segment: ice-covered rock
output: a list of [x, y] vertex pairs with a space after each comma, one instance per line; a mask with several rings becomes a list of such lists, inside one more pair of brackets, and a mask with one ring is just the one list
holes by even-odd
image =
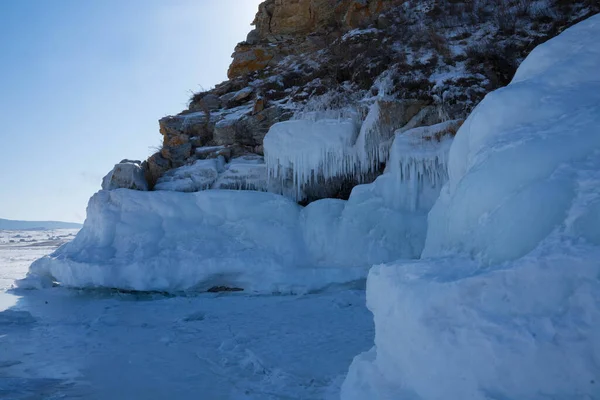
[[600, 15], [581, 23], [537, 48], [524, 62], [510, 85], [487, 96], [459, 131], [449, 153], [449, 180], [430, 214], [424, 260], [377, 266], [370, 271], [367, 288], [368, 307], [373, 311], [376, 331], [374, 348], [354, 359], [342, 388], [342, 399], [414, 399], [431, 400], [462, 399], [599, 399], [600, 353], [600, 224], [600, 45]]
[[273, 125], [264, 139], [264, 151], [270, 180], [278, 180], [284, 184], [291, 174], [296, 200], [301, 197], [303, 186], [316, 182], [319, 177], [326, 179], [347, 175], [352, 175], [354, 170], [354, 159], [351, 150], [358, 133], [358, 127], [355, 121], [351, 119], [322, 119], [318, 120], [304, 119], [299, 119], [278, 123]]
[[268, 191], [267, 169], [263, 157], [256, 155], [247, 155], [232, 159], [224, 166], [224, 170], [213, 185], [213, 189], [253, 190], [264, 191]]
[[145, 191], [148, 190], [148, 185], [146, 181], [144, 169], [140, 161], [126, 160], [122, 160], [120, 163], [116, 164], [112, 170], [102, 179], [102, 190], [113, 190], [122, 188]]
[[[358, 183], [371, 182], [380, 174], [390, 155], [390, 148], [396, 132], [407, 132], [406, 137], [413, 137], [415, 143], [430, 141], [435, 144], [440, 137], [449, 133], [454, 134], [462, 121], [449, 121], [442, 125], [436, 124], [419, 131], [412, 128], [400, 129], [413, 124], [421, 124], [434, 119], [428, 116], [431, 110], [421, 115], [425, 107], [422, 102], [410, 100], [402, 101], [378, 99], [370, 107], [366, 117], [362, 124], [358, 124], [359, 116], [354, 112], [334, 111], [344, 116], [336, 119], [331, 117], [331, 111], [299, 113], [295, 119], [274, 125], [264, 139], [265, 152], [270, 179], [281, 182], [283, 188], [288, 183], [296, 189], [292, 199], [303, 200], [307, 197], [323, 198], [334, 197], [349, 184], [351, 188]], [[427, 153], [429, 146], [423, 145], [418, 151]], [[411, 146], [405, 146], [398, 154], [402, 151], [412, 152]], [[418, 154], [417, 158], [427, 159], [428, 154]], [[443, 154], [447, 153], [448, 146], [444, 146]], [[403, 139], [396, 139], [398, 147]], [[422, 167], [430, 171], [432, 165]], [[416, 168], [421, 168], [421, 164], [415, 163]], [[431, 162], [438, 162], [434, 157]], [[444, 169], [443, 176], [448, 175]], [[421, 185], [415, 180], [416, 186]]]
[[195, 149], [195, 156], [199, 159], [206, 159], [217, 158], [221, 155], [227, 160], [231, 153], [231, 151], [229, 147], [222, 145], [220, 146], [213, 146], [199, 147]]
[[210, 189], [217, 178], [224, 162], [223, 156], [218, 158], [199, 160], [190, 165], [185, 166], [175, 169], [169, 171], [159, 178], [154, 188], [156, 190], [161, 190], [185, 192], [195, 192]]
[[[374, 263], [388, 262], [400, 258], [417, 258], [421, 252], [425, 238], [426, 215], [446, 176], [446, 154], [451, 135], [447, 133], [448, 123], [397, 134], [391, 149], [391, 159], [395, 164], [373, 183], [355, 187], [348, 201], [329, 199], [314, 202], [304, 209], [290, 199], [271, 193], [252, 192], [268, 189], [267, 169], [261, 156], [251, 155], [235, 158], [223, 167], [222, 158], [199, 160], [194, 164], [170, 171], [159, 180], [153, 192], [143, 195], [128, 191], [99, 192], [90, 200], [85, 227], [72, 243], [32, 265], [28, 280], [22, 284], [38, 285], [56, 280], [65, 285], [78, 287], [101, 286], [140, 290], [201, 290], [216, 286], [236, 287], [257, 291], [304, 291], [364, 278], [369, 267]], [[350, 134], [353, 124], [341, 129], [337, 121], [333, 126], [341, 140]], [[204, 190], [210, 188], [250, 189], [254, 191]], [[410, 150], [414, 156], [405, 155]]]

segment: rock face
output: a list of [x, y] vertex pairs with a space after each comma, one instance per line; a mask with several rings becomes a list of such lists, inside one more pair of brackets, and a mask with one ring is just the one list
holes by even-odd
[[461, 0], [444, 1], [424, 0], [267, 0], [261, 3], [253, 23], [255, 27], [235, 49], [227, 80], [211, 90], [193, 95], [187, 110], [159, 121], [163, 142], [162, 150], [149, 158], [144, 170], [150, 189], [168, 171], [190, 165], [201, 159], [223, 157], [226, 162], [238, 157], [264, 155], [263, 139], [273, 124], [291, 119], [332, 119], [349, 117], [356, 120], [361, 132], [353, 146], [363, 152], [363, 158], [356, 159], [361, 175], [353, 178], [333, 176], [324, 181], [316, 175], [316, 182], [303, 188], [308, 201], [325, 197], [347, 198], [355, 184], [372, 182], [384, 170], [391, 137], [396, 132], [465, 118], [488, 92], [509, 83], [518, 65], [536, 45], [549, 39], [575, 23], [600, 11], [600, 3], [587, 0], [507, 0], [500, 2]]
[[148, 185], [145, 178], [145, 174], [144, 170], [145, 166], [141, 161], [123, 160], [120, 163], [116, 164], [112, 171], [103, 178], [102, 185], [102, 190], [113, 190], [122, 188], [145, 191], [148, 191]]
[[341, 37], [342, 33], [354, 28], [365, 27], [377, 21], [381, 12], [402, 2], [387, 0], [267, 0], [259, 6], [259, 10], [253, 23], [257, 28], [248, 35], [247, 40], [236, 47], [228, 74], [231, 79], [264, 69], [270, 65], [274, 65], [290, 54], [298, 54], [308, 51], [316, 51], [331, 38]]
[[231, 78], [244, 75], [253, 72], [265, 69], [271, 63], [275, 63], [281, 60], [281, 55], [276, 52], [275, 49], [268, 45], [252, 45], [245, 43], [241, 43], [236, 46], [234, 56], [234, 61], [231, 65], [228, 71], [228, 77]]

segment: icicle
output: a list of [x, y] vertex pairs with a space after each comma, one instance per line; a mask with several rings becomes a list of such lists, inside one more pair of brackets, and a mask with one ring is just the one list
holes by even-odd
[[292, 180], [291, 184], [294, 189], [294, 199], [299, 201], [302, 197], [303, 189], [308, 185], [317, 183], [320, 178], [327, 180], [340, 176], [347, 176], [353, 174], [354, 155], [351, 150], [357, 135], [357, 125], [352, 119], [325, 119], [323, 120], [294, 120], [274, 125], [264, 139], [265, 158], [267, 166], [269, 180], [279, 178], [282, 189], [286, 187], [285, 178], [291, 170]]
[[371, 107], [357, 137], [356, 124], [350, 119], [316, 119], [292, 120], [274, 125], [264, 139], [264, 144], [268, 186], [272, 188], [271, 181], [278, 181], [281, 194], [292, 189], [291, 197], [301, 201], [305, 188], [340, 177], [362, 178], [378, 171], [382, 162], [387, 162], [389, 172], [395, 174], [406, 192], [399, 197], [410, 203], [409, 208], [414, 209], [419, 206], [419, 197], [427, 187], [439, 190], [448, 178], [447, 169], [447, 154], [451, 141], [449, 132], [456, 131], [460, 121], [452, 121], [428, 127], [415, 128], [395, 135], [388, 120], [389, 116], [383, 117], [380, 103], [376, 102]]
[[448, 179], [448, 155], [452, 139], [451, 132], [455, 132], [460, 125], [461, 121], [450, 121], [436, 125], [412, 129], [401, 133], [397, 133], [390, 151], [390, 156], [386, 172], [396, 177], [399, 202], [411, 210], [415, 210], [421, 207], [427, 209], [431, 207], [441, 188]]

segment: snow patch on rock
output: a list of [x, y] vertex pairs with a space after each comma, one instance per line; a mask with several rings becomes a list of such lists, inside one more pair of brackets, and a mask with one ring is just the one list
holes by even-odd
[[224, 167], [224, 171], [220, 175], [212, 187], [214, 189], [249, 190], [264, 191], [268, 190], [267, 168], [263, 157], [255, 155], [248, 155], [231, 159]]
[[193, 192], [210, 189], [215, 182], [224, 163], [224, 159], [222, 156], [217, 158], [196, 161], [192, 164], [175, 169], [169, 171], [159, 178], [153, 190], [164, 191]]

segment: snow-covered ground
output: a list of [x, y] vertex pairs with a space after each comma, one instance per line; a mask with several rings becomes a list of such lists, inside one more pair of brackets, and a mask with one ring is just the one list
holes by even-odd
[[[0, 399], [216, 399], [338, 399], [340, 385], [354, 356], [370, 347], [373, 340], [372, 316], [365, 307], [364, 290], [356, 287], [338, 287], [333, 290], [298, 296], [249, 295], [242, 293], [219, 293], [176, 297], [158, 293], [130, 293], [105, 290], [80, 290], [57, 287], [44, 290], [10, 290], [13, 281], [24, 277], [32, 261], [51, 252], [74, 231], [34, 231], [18, 232], [0, 231]], [[17, 242], [21, 239], [37, 242]]]

